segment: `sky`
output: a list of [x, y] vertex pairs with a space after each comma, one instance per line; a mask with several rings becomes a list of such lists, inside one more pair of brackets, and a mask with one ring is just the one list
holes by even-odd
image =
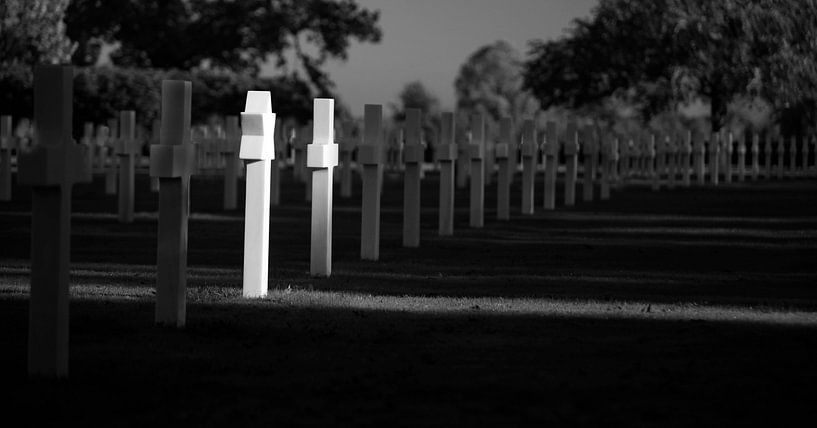
[[[347, 62], [330, 61], [325, 68], [336, 85], [337, 92], [355, 115], [362, 115], [364, 103], [387, 104], [396, 102], [398, 94], [406, 83], [418, 80], [439, 98], [444, 109], [450, 109], [455, 105], [454, 82], [460, 67], [469, 56], [480, 47], [502, 39], [508, 42], [523, 54], [527, 53], [529, 40], [558, 38], [574, 18], [587, 16], [598, 0], [358, 0], [359, 5], [368, 9], [380, 10], [380, 26], [384, 36], [379, 44], [367, 44], [354, 43], [349, 47]], [[261, 74], [272, 74], [272, 70], [264, 68]]]

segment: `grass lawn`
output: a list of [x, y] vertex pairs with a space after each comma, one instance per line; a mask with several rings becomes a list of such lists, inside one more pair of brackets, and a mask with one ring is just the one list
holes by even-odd
[[486, 189], [486, 228], [468, 229], [467, 189], [458, 190], [455, 237], [437, 238], [437, 180], [432, 172], [423, 183], [422, 248], [401, 249], [402, 185], [397, 176], [388, 177], [383, 194], [381, 262], [359, 261], [359, 195], [346, 201], [335, 194], [334, 271], [330, 279], [309, 278], [309, 205], [303, 201], [304, 187], [285, 174], [282, 205], [271, 210], [270, 293], [266, 299], [241, 299], [243, 213], [220, 211], [222, 182], [217, 176], [193, 179], [190, 227], [187, 326], [184, 330], [153, 327], [157, 202], [144, 173], [137, 179], [136, 223], [123, 226], [116, 221], [116, 198], [104, 196], [103, 178], [75, 189], [73, 226], [70, 379], [59, 382], [26, 379], [27, 306], [30, 196], [26, 188], [15, 187], [15, 201], [0, 204], [0, 409], [7, 421], [30, 417], [32, 426], [62, 424], [120, 426], [177, 425], [215, 426], [302, 425], [450, 426], [583, 425], [669, 426], [712, 425], [788, 425], [817, 417], [817, 181], [789, 180], [651, 192], [647, 184], [633, 184], [613, 192], [613, 200], [542, 213], [542, 177], [537, 184], [535, 216], [519, 215], [519, 177], [514, 184], [511, 222], [495, 222], [495, 186]]

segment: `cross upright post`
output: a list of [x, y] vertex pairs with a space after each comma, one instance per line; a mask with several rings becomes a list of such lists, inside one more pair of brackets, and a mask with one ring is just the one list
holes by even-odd
[[439, 210], [439, 219], [438, 232], [439, 236], [449, 236], [453, 235], [454, 225], [454, 212], [455, 172], [454, 171], [455, 163], [458, 157], [458, 148], [455, 142], [455, 121], [454, 114], [450, 112], [443, 112], [441, 118], [441, 137], [435, 152], [440, 169]]
[[72, 66], [51, 65], [36, 67], [34, 79], [34, 114], [37, 144], [29, 151], [19, 155], [19, 182], [32, 187], [31, 254], [31, 269], [28, 344], [28, 372], [30, 376], [63, 377], [68, 376], [69, 310], [69, 288], [71, 193], [73, 184], [84, 181], [86, 164], [81, 148], [72, 140], [72, 117], [73, 71]]
[[751, 152], [752, 156], [751, 167], [751, 177], [752, 181], [757, 181], [760, 170], [759, 158], [760, 146], [760, 137], [759, 132], [755, 131], [752, 134], [752, 139]]
[[[83, 126], [83, 135], [81, 138], [81, 145], [85, 153], [85, 163], [90, 166], [92, 166], [94, 162], [94, 126], [92, 122], [85, 122]], [[84, 180], [89, 183], [93, 181], [93, 168], [91, 167], [85, 169], [86, 174]]]
[[582, 128], [582, 146], [584, 162], [583, 171], [583, 201], [590, 202], [594, 201], [595, 187], [595, 183], [597, 179], [598, 158], [599, 148], [597, 132], [594, 127], [588, 125]]
[[318, 98], [313, 100], [313, 120], [312, 143], [307, 145], [307, 167], [311, 169], [312, 179], [312, 194], [311, 203], [312, 207], [310, 273], [312, 276], [327, 277], [331, 276], [332, 258], [332, 214], [333, 192], [333, 170], [338, 164], [338, 146], [335, 142], [334, 131], [334, 99]]
[[161, 122], [159, 141], [150, 147], [150, 176], [159, 178], [160, 184], [159, 196], [156, 300], [155, 324], [183, 328], [186, 321], [186, 284], [188, 224], [190, 198], [189, 193], [190, 176], [195, 169], [196, 153], [191, 141], [190, 129], [192, 84], [187, 81], [166, 80], [162, 81]]
[[225, 163], [223, 172], [224, 188], [224, 195], [223, 206], [224, 210], [235, 210], [237, 206], [238, 176], [238, 166], [237, 157], [240, 143], [241, 133], [238, 116], [228, 116], [226, 119], [226, 128], [225, 137], [218, 148], [220, 153], [224, 156]]
[[485, 122], [483, 114], [475, 114], [471, 116], [471, 127], [469, 149], [469, 156], [471, 160], [470, 189], [470, 208], [469, 225], [473, 228], [482, 228], [484, 225], [484, 201], [485, 171], [484, 164], [486, 136], [485, 133]]
[[[544, 210], [554, 210], [556, 203], [556, 185], [558, 170], [558, 158], [560, 146], [557, 129], [557, 124], [551, 121], [546, 123], [546, 139], [544, 147], [545, 163], [544, 193], [543, 204]], [[523, 136], [525, 131], [523, 127]]]
[[271, 96], [269, 91], [248, 91], [244, 111], [241, 115], [241, 125], [242, 133], [239, 157], [246, 161], [245, 231], [244, 238], [243, 296], [249, 298], [264, 297], [268, 290], [270, 193], [271, 161], [275, 158], [274, 139], [274, 132], [276, 116], [271, 109]]
[[719, 185], [720, 147], [720, 133], [716, 131], [710, 132], [710, 139], [708, 147], [709, 151], [709, 168], [710, 182], [715, 186]]
[[403, 247], [418, 248], [420, 243], [421, 181], [421, 176], [420, 172], [424, 156], [424, 147], [421, 140], [422, 132], [422, 113], [420, 109], [408, 108], [406, 112], [405, 131], [405, 143], [403, 151], [405, 164], [404, 175], [404, 207], [403, 230]]
[[535, 177], [537, 169], [537, 160], [539, 152], [539, 148], [536, 138], [536, 132], [535, 123], [531, 118], [523, 121], [521, 134], [520, 149], [523, 170], [522, 179], [521, 213], [525, 215], [531, 215], [534, 213], [535, 187]]
[[119, 137], [116, 141], [114, 151], [119, 160], [118, 210], [120, 223], [132, 223], [134, 216], [135, 167], [135, 155], [140, 152], [141, 146], [139, 142], [135, 137], [135, 112], [134, 110], [120, 112], [120, 132]]
[[12, 116], [4, 115], [0, 117], [0, 201], [10, 201], [12, 193], [12, 179], [11, 154], [13, 143]]
[[117, 192], [117, 158], [115, 155], [115, 148], [116, 148], [119, 135], [119, 120], [116, 118], [112, 118], [108, 120], [108, 126], [109, 130], [108, 139], [102, 148], [105, 158], [105, 195], [115, 195]]
[[513, 124], [511, 117], [505, 117], [500, 120], [499, 129], [499, 141], [494, 147], [495, 159], [499, 166], [497, 184], [497, 218], [500, 220], [510, 220], [510, 195], [511, 179], [510, 158], [516, 156], [516, 147], [512, 143]]
[[379, 260], [380, 229], [381, 171], [383, 156], [382, 105], [376, 104], [366, 104], [364, 111], [364, 138], [362, 143], [358, 148], [358, 159], [362, 166], [362, 179], [361, 236], [361, 259], [375, 261]]
[[567, 206], [575, 206], [575, 196], [577, 176], [579, 144], [577, 128], [576, 123], [572, 121], [568, 123], [565, 135], [565, 142], [564, 146], [565, 158], [565, 204]]
[[341, 178], [340, 176], [341, 186], [341, 198], [349, 198], [352, 194], [352, 154], [356, 147], [355, 130], [355, 124], [351, 120], [343, 123], [339, 150], [340, 148]]

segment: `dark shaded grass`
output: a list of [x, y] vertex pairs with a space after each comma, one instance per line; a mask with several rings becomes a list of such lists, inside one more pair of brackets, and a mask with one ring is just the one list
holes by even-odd
[[[328, 309], [277, 304], [190, 304], [188, 328], [183, 331], [151, 327], [153, 305], [149, 301], [79, 300], [72, 303], [71, 379], [63, 382], [28, 382], [25, 378], [25, 329], [4, 329], [1, 361], [4, 368], [4, 417], [33, 415], [37, 424], [70, 420], [72, 424], [143, 426], [156, 423], [215, 426], [272, 423], [300, 424], [413, 425], [511, 425], [535, 423], [688, 426], [704, 420], [706, 425], [775, 425], [817, 417], [813, 393], [817, 363], [813, 357], [817, 342], [814, 328], [718, 322], [638, 320], [484, 314], [477, 311], [441, 314], [422, 314], [396, 311]], [[26, 303], [23, 299], [0, 299], [1, 325], [25, 325]], [[52, 403], [57, 409], [45, 412], [43, 402]]]
[[[36, 416], [35, 426], [60, 421], [91, 425], [258, 425], [262, 423], [390, 425], [521, 425], [529, 422], [592, 425], [780, 425], [815, 418], [814, 389], [817, 373], [815, 328], [757, 323], [639, 319], [601, 319], [593, 317], [486, 313], [480, 310], [438, 313], [327, 308], [272, 301], [249, 304], [216, 298], [189, 304], [187, 330], [153, 328], [153, 303], [147, 298], [83, 298], [72, 301], [71, 380], [63, 382], [28, 382], [25, 377], [27, 301], [18, 295], [0, 295], [0, 363], [3, 368], [3, 414], [10, 418], [27, 414]], [[285, 174], [282, 208], [272, 208], [270, 287], [324, 290], [379, 296], [517, 297], [541, 299], [735, 306], [747, 311], [814, 311], [817, 307], [817, 242], [817, 183], [801, 180], [651, 192], [646, 183], [636, 183], [614, 192], [612, 201], [583, 204], [565, 210], [559, 185], [557, 212], [541, 212], [542, 176], [537, 179], [535, 216], [519, 216], [519, 176], [514, 184], [511, 222], [495, 222], [495, 184], [486, 189], [486, 228], [468, 229], [468, 190], [458, 190], [455, 238], [436, 237], [438, 181], [432, 172], [423, 183], [423, 233], [421, 249], [401, 249], [402, 189], [399, 179], [387, 180], [383, 198], [381, 262], [359, 262], [359, 195], [345, 201], [335, 191], [335, 273], [331, 279], [311, 279], [308, 273], [309, 205], [303, 201], [304, 187]], [[73, 283], [151, 287], [155, 260], [156, 220], [144, 216], [132, 225], [119, 225], [114, 217], [76, 217], [73, 221]], [[221, 213], [221, 180], [215, 176], [193, 179], [192, 210], [201, 214], [190, 220], [190, 292], [240, 288], [243, 240], [242, 212]], [[0, 204], [0, 259], [17, 269], [3, 274], [0, 281], [26, 282], [29, 218], [16, 213], [30, 210], [27, 190], [15, 187], [15, 202]], [[115, 213], [116, 197], [104, 197], [101, 176], [92, 185], [76, 187], [73, 209], [80, 213]], [[147, 176], [138, 176], [137, 212], [155, 211], [156, 197], [148, 192]], [[40, 399], [53, 404], [57, 411], [46, 412]]]

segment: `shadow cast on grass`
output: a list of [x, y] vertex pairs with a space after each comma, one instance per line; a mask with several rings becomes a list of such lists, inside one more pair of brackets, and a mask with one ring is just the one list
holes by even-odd
[[187, 329], [179, 330], [152, 327], [153, 307], [149, 301], [76, 300], [71, 303], [71, 378], [61, 382], [27, 381], [25, 374], [27, 300], [0, 298], [0, 365], [3, 369], [3, 413], [6, 418], [40, 425], [67, 420], [80, 425], [144, 426], [149, 425], [257, 426], [262, 423], [334, 425], [339, 424], [416, 426], [562, 424], [687, 426], [699, 423], [733, 425], [777, 425], [817, 417], [812, 395], [817, 363], [811, 351], [817, 348], [815, 328], [745, 323], [586, 318], [581, 316], [497, 315], [475, 310], [441, 313], [315, 307], [272, 301], [234, 304], [190, 304]]

